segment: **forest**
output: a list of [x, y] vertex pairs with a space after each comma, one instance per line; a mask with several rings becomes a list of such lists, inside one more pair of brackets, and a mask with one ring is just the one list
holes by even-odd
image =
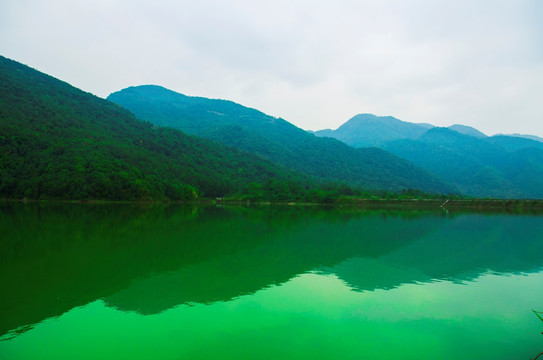
[[271, 179], [309, 184], [311, 179], [247, 153], [207, 140], [189, 136], [178, 130], [157, 127], [138, 119], [128, 111], [119, 106], [77, 89], [63, 82], [11, 60], [1, 57], [0, 65], [0, 198], [11, 199], [61, 199], [70, 200], [93, 199], [116, 200], [193, 200], [197, 198], [221, 196], [238, 191], [251, 182], [262, 182]]
[[68, 84], [4, 57], [0, 57], [0, 199], [54, 200], [183, 201], [230, 196], [245, 200], [278, 202], [291, 201], [307, 201], [332, 202], [341, 196], [362, 195], [363, 191], [347, 184], [326, 182], [269, 161], [259, 156], [213, 141], [188, 135], [179, 130], [167, 127], [160, 127], [139, 119], [122, 107], [75, 88]]
[[335, 139], [318, 137], [286, 121], [230, 101], [188, 96], [158, 86], [147, 85], [127, 88], [108, 96], [108, 100], [127, 108], [139, 118], [150, 122], [156, 125], [176, 128], [188, 134], [203, 137], [259, 156], [274, 163], [324, 182], [338, 182], [370, 190], [384, 190], [396, 192], [410, 188], [420, 189], [426, 192], [443, 193], [456, 192], [455, 187], [447, 184], [429, 172], [416, 166], [412, 163], [381, 149], [373, 148], [356, 149]]

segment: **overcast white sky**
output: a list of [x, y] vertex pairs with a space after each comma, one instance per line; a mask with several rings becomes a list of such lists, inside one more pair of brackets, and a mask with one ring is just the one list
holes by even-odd
[[543, 0], [438, 0], [402, 1], [234, 0], [150, 1], [116, 0], [0, 0], [0, 54], [54, 76], [101, 97], [131, 85], [156, 84], [188, 95], [228, 99], [287, 120], [304, 129], [336, 128], [357, 113], [387, 114], [409, 122], [426, 122], [441, 126], [459, 123], [473, 126], [490, 135], [497, 133], [526, 133], [543, 136]]

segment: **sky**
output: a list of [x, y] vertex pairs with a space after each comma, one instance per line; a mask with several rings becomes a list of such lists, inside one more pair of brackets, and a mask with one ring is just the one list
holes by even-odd
[[187, 95], [231, 100], [286, 120], [306, 130], [335, 129], [356, 114], [390, 115], [405, 121], [447, 126], [457, 123], [472, 126], [489, 135], [501, 133], [543, 134], [543, 0], [361, 0], [357, 1], [283, 0], [266, 1], [252, 0], [145, 1], [131, 0], [0, 0], [0, 54], [58, 78], [83, 90], [104, 98], [111, 93], [130, 86], [156, 84]]

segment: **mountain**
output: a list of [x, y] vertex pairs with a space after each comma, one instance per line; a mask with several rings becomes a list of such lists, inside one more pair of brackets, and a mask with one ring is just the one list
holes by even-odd
[[489, 138], [488, 137], [488, 141], [492, 143], [500, 146], [506, 150], [510, 152], [528, 148], [534, 148], [543, 149], [543, 143], [529, 138], [519, 137], [504, 135], [496, 135]]
[[481, 197], [514, 198], [543, 198], [543, 149], [532, 147], [520, 147], [516, 141], [512, 145], [507, 138], [503, 139], [493, 137], [483, 139], [461, 134], [448, 128], [434, 128], [416, 140], [405, 139], [385, 144], [384, 149], [411, 161], [435, 174], [442, 179], [455, 185], [463, 193], [474, 196]]
[[499, 135], [489, 137], [472, 127], [458, 124], [445, 128], [410, 123], [389, 117], [379, 117], [372, 115], [365, 114], [355, 116], [335, 131], [327, 130], [315, 133], [337, 138], [354, 147], [371, 144], [412, 162], [434, 174], [442, 180], [455, 186], [464, 194], [479, 197], [515, 198], [543, 198], [543, 143], [529, 138]]
[[405, 139], [387, 143], [384, 148], [395, 154], [411, 161], [432, 172], [441, 178], [454, 184], [463, 193], [474, 196], [491, 197], [518, 197], [518, 191], [507, 191], [514, 186], [507, 181], [492, 167], [487, 165], [488, 162], [495, 163], [497, 159], [492, 158], [498, 153], [491, 151], [481, 145], [477, 138], [461, 134], [446, 128], [434, 128], [417, 140]]
[[454, 124], [454, 125], [447, 127], [450, 129], [462, 134], [471, 136], [479, 138], [485, 138], [488, 136], [473, 127], [458, 124]]
[[517, 137], [524, 138], [537, 141], [539, 142], [543, 142], [543, 138], [534, 135], [520, 134], [517, 133], [513, 134], [508, 134], [507, 136], [513, 137]]
[[357, 148], [364, 147], [378, 146], [390, 141], [401, 139], [414, 139], [420, 136], [434, 126], [429, 124], [418, 124], [405, 122], [389, 116], [383, 117], [370, 114], [360, 114], [355, 116], [346, 122], [336, 130], [324, 130], [316, 131], [315, 135], [322, 137], [332, 137], [344, 142], [349, 145]]
[[190, 136], [172, 128], [155, 128], [152, 124], [137, 119], [133, 114], [117, 105], [77, 89], [68, 84], [9, 59], [0, 56], [0, 198], [65, 199], [154, 200], [187, 200], [199, 195], [219, 196], [239, 190], [251, 182], [263, 182], [269, 179], [290, 180], [307, 179], [257, 156], [207, 140]]
[[160, 126], [177, 128], [189, 134], [200, 136], [255, 154], [275, 163], [324, 181], [344, 182], [368, 189], [379, 189], [394, 190], [413, 188], [429, 192], [447, 193], [455, 190], [426, 171], [415, 166], [411, 163], [377, 148], [355, 149], [335, 139], [318, 137], [301, 129], [282, 119], [273, 117], [256, 110], [228, 101], [186, 96], [158, 86], [148, 85], [128, 88], [110, 95], [107, 99], [132, 111], [137, 117]]

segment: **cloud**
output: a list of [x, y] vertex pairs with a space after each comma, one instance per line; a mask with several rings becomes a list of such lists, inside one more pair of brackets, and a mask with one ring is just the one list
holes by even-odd
[[486, 133], [509, 132], [528, 132], [543, 136], [542, 108], [539, 99], [543, 84], [542, 68], [543, 60], [543, 5], [538, 1], [436, 1], [424, 0], [402, 1], [221, 1], [217, 0], [187, 1], [68, 1], [64, 0], [40, 1], [23, 0], [0, 5], [0, 48], [4, 54], [103, 97], [114, 91], [132, 85], [154, 83], [188, 94], [230, 99], [286, 119], [305, 129], [335, 128], [355, 114], [365, 112], [395, 116], [403, 120], [448, 125], [458, 122], [477, 127]]

